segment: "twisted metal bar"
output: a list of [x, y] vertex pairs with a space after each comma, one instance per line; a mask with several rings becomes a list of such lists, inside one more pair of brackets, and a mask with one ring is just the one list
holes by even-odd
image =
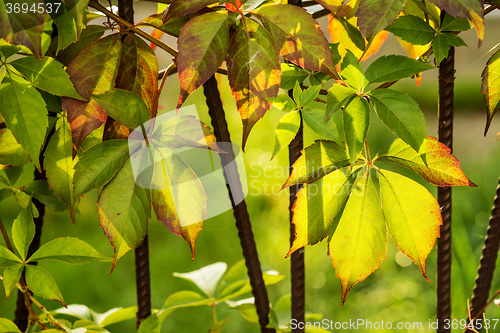
[[[482, 319], [482, 313], [487, 303], [493, 277], [495, 269], [495, 265], [497, 258], [500, 245], [500, 180], [497, 188], [491, 215], [480, 262], [480, 266], [478, 270], [478, 274], [476, 278], [475, 285], [471, 302], [471, 310], [470, 317], [474, 319]], [[476, 330], [480, 330], [479, 322], [476, 322]], [[473, 330], [467, 330], [467, 332], [473, 332]], [[473, 325], [475, 321], [473, 320]]]
[[[452, 198], [452, 191], [451, 187], [438, 187], [438, 200], [439, 204], [442, 209], [443, 224], [440, 230], [440, 238], [438, 239], [437, 280], [437, 305], [438, 333], [450, 332], [450, 329], [445, 328], [445, 320], [451, 318], [451, 264], [452, 260], [451, 251], [451, 246]], [[438, 131], [439, 141], [452, 149], [453, 139], [453, 111], [454, 107], [453, 103], [454, 95], [454, 47], [451, 47], [447, 57], [440, 63], [439, 70], [439, 90]]]
[[[261, 333], [274, 333], [276, 330], [266, 327], [269, 323], [269, 311], [270, 309], [267, 291], [264, 282], [260, 263], [249, 216], [245, 200], [234, 206], [233, 195], [231, 189], [228, 184], [239, 184], [239, 175], [236, 167], [229, 168], [224, 168], [224, 174], [230, 199], [233, 206], [233, 213], [236, 220], [236, 225], [241, 244], [250, 282], [261, 329]], [[203, 86], [204, 93], [216, 139], [218, 142], [231, 142], [224, 111], [216, 79], [213, 75]], [[235, 165], [228, 163], [234, 160], [234, 153], [232, 150], [220, 155], [222, 165]], [[243, 195], [241, 186], [233, 186], [232, 188], [242, 192], [233, 194], [236, 198]]]

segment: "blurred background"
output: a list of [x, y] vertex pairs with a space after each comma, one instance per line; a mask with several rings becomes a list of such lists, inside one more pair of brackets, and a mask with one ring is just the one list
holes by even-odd
[[[483, 97], [480, 93], [481, 73], [488, 59], [499, 47], [500, 15], [491, 12], [485, 19], [485, 38], [481, 48], [477, 49], [477, 35], [473, 29], [460, 35], [470, 47], [456, 48], [455, 115], [454, 155], [461, 161], [461, 167], [478, 188], [455, 188], [453, 192], [453, 219], [452, 316], [458, 320], [466, 318], [467, 301], [471, 296], [496, 187], [500, 176], [500, 141], [494, 139], [500, 129], [500, 116], [494, 119], [487, 137], [483, 137], [486, 115]], [[326, 241], [305, 249], [307, 296], [306, 301], [307, 311], [334, 321], [344, 321], [362, 319], [374, 322], [423, 322], [424, 330], [401, 330], [405, 332], [428, 332], [427, 323], [435, 320], [436, 248], [432, 251], [427, 261], [427, 274], [432, 283], [428, 283], [414, 264], [397, 250], [390, 239], [386, 257], [379, 270], [352, 289], [343, 307], [340, 306], [341, 288], [327, 253]], [[290, 261], [284, 258], [289, 248], [288, 191], [278, 191], [287, 178], [288, 158], [286, 148], [270, 161], [274, 140], [274, 130], [283, 113], [273, 107], [256, 125], [250, 135], [244, 156], [249, 187], [247, 202], [263, 270], [272, 269], [288, 277], [268, 290], [272, 304], [282, 296], [290, 293], [289, 273]], [[197, 290], [193, 284], [173, 276], [173, 272], [188, 272], [216, 262], [225, 262], [230, 266], [243, 259], [232, 211], [204, 221], [204, 229], [198, 236], [195, 259], [191, 260], [190, 248], [183, 239], [172, 234], [154, 218], [150, 222], [149, 233], [153, 308], [160, 308], [170, 294], [183, 290]], [[112, 308], [133, 306], [136, 302], [134, 256], [131, 250], [118, 264], [111, 275], [111, 265], [102, 263], [80, 266], [51, 262], [41, 264], [55, 277], [67, 304], [85, 304], [98, 312], [104, 312]], [[46, 212], [42, 243], [54, 238], [68, 235], [83, 239], [105, 254], [112, 256], [113, 251], [99, 224], [96, 202], [98, 193], [94, 191], [83, 197], [74, 226], [67, 213]], [[401, 81], [392, 87], [410, 94], [420, 104], [427, 121], [427, 135], [437, 136], [437, 109], [438, 87], [437, 70], [424, 72], [420, 88], [412, 78]], [[207, 332], [212, 324], [212, 314], [208, 306], [177, 310], [165, 320], [162, 332]], [[226, 77], [217, 76], [233, 142], [241, 144], [242, 126]], [[258, 324], [247, 323], [238, 311], [230, 310], [224, 303], [216, 308], [219, 319], [230, 318], [221, 332], [259, 332]], [[161, 112], [174, 111], [179, 92], [178, 76], [174, 75], [167, 79], [160, 102]], [[394, 135], [373, 116], [369, 133], [370, 149], [374, 151], [391, 141]], [[20, 210], [14, 198], [0, 202], [1, 217], [8, 230]], [[377, 54], [362, 64], [365, 68], [372, 59], [384, 54], [407, 54], [391, 34]], [[202, 120], [210, 124], [201, 87], [187, 99], [186, 104], [195, 104]], [[6, 300], [3, 288], [0, 288], [0, 317], [13, 318], [16, 294]], [[155, 3], [136, 2], [136, 22], [157, 11]], [[109, 327], [111, 332], [134, 332], [135, 320]], [[171, 62], [171, 56], [156, 48], [161, 70]], [[493, 303], [486, 312], [486, 319], [500, 318], [500, 309]], [[305, 146], [321, 138], [305, 126]], [[23, 178], [19, 180], [20, 186], [29, 181], [33, 168], [27, 166]], [[496, 271], [491, 293], [500, 288], [500, 269]], [[437, 191], [417, 176], [405, 173], [429, 188], [434, 195]], [[43, 304], [49, 309], [61, 307], [57, 302], [44, 300]], [[165, 35], [161, 40], [175, 47], [176, 40]], [[320, 22], [326, 31], [327, 18], [321, 18]]]

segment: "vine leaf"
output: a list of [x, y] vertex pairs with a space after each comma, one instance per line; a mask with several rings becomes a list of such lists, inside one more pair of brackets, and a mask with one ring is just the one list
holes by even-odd
[[12, 133], [9, 129], [5, 129], [0, 131], [0, 164], [5, 165], [10, 165], [15, 166], [22, 165], [26, 163], [30, 160], [30, 157], [20, 144], [17, 142]]
[[72, 133], [73, 142], [75, 149], [78, 149], [86, 136], [106, 122], [107, 116], [103, 109], [91, 97], [91, 95], [105, 93], [113, 88], [118, 71], [120, 61], [121, 39], [121, 34], [115, 34], [103, 38], [91, 43], [86, 47], [72, 60], [67, 69], [67, 71], [76, 90], [86, 101], [81, 101], [64, 97], [62, 100], [63, 109], [67, 110]]
[[421, 18], [417, 16], [411, 15], [405, 15], [399, 17], [389, 26], [385, 29], [405, 41], [414, 45], [425, 45], [431, 42], [435, 36], [436, 32], [428, 23]]
[[281, 63], [281, 79], [280, 88], [284, 90], [292, 90], [297, 82], [300, 84], [308, 77], [308, 73], [303, 69], [292, 64]]
[[[421, 150], [421, 154], [418, 153], [401, 139], [397, 139], [382, 149], [374, 160], [392, 162], [404, 166], [415, 172], [432, 184], [439, 186], [470, 186], [475, 187], [477, 186], [466, 177], [463, 171], [459, 166], [460, 162], [450, 153], [450, 149], [445, 145], [439, 142], [435, 137], [427, 136]], [[423, 158], [425, 156], [426, 164]]]
[[82, 154], [75, 166], [75, 171], [73, 179], [74, 189], [74, 197], [77, 198], [95, 188], [101, 187], [108, 183], [115, 175], [129, 155], [128, 140], [106, 140], [90, 148]]
[[341, 304], [344, 303], [348, 293], [356, 283], [362, 281], [378, 268], [386, 256], [387, 240], [387, 232], [384, 218], [376, 190], [367, 170], [364, 174], [360, 173], [358, 180], [351, 192], [332, 238], [329, 244], [329, 252], [337, 276], [341, 280], [342, 294]]
[[114, 87], [134, 92], [142, 98], [151, 118], [156, 116], [155, 101], [158, 88], [158, 75], [159, 67], [157, 58], [151, 48], [139, 37], [133, 34], [129, 34], [125, 39], [122, 46], [120, 66], [116, 79], [116, 86]]
[[387, 127], [395, 134], [412, 147], [415, 151], [419, 151], [426, 137], [426, 125], [424, 117], [416, 102], [410, 97], [404, 93], [389, 89], [377, 89], [370, 92], [370, 101], [373, 105], [378, 116]]
[[29, 154], [37, 169], [41, 170], [39, 159], [41, 147], [45, 139], [45, 135], [48, 124], [48, 116], [45, 102], [38, 91], [28, 82], [21, 77], [9, 71], [2, 84], [0, 84], [0, 111], [8, 127], [16, 139]]
[[240, 24], [231, 40], [228, 52], [227, 61], [229, 83], [239, 112], [243, 123], [243, 150], [252, 127], [262, 117], [272, 104], [268, 99], [276, 97], [279, 91], [281, 70], [278, 50], [271, 36], [266, 29], [252, 19], [245, 18]]
[[40, 267], [32, 265], [25, 265], [26, 283], [29, 289], [36, 295], [43, 298], [51, 300], [55, 300], [61, 303], [66, 308], [66, 305], [62, 295], [55, 281], [51, 275], [44, 269]]
[[77, 238], [71, 237], [64, 237], [60, 238], [57, 238], [44, 244], [29, 258], [28, 262], [44, 260], [56, 260], [72, 264], [83, 264], [106, 261], [110, 261], [110, 259], [99, 252], [86, 242]]
[[368, 81], [363, 72], [361, 65], [355, 55], [348, 49], [342, 61], [341, 66], [341, 72], [340, 74], [345, 83], [346, 84], [354, 89], [358, 92], [362, 92], [367, 85]]
[[444, 0], [429, 0], [430, 2], [435, 4], [438, 8], [445, 10], [449, 14], [455, 17], [459, 16], [470, 20], [477, 32], [478, 38], [478, 47], [480, 46], [484, 37], [484, 30], [483, 7], [483, 0], [458, 0], [454, 1]]
[[352, 164], [357, 160], [359, 155], [363, 149], [368, 130], [369, 125], [370, 109], [367, 101], [362, 97], [356, 95], [345, 108], [343, 112], [343, 122], [345, 139], [351, 163]]
[[326, 112], [325, 119], [330, 119], [333, 115], [335, 113], [339, 110], [341, 110], [354, 95], [357, 91], [355, 89], [349, 86], [345, 86], [339, 83], [332, 85], [332, 87], [328, 89], [327, 98]]
[[365, 75], [369, 83], [384, 82], [396, 81], [419, 73], [434, 68], [431, 66], [423, 63], [414, 59], [399, 55], [388, 55], [377, 58], [367, 69]]
[[26, 260], [28, 249], [34, 237], [35, 233], [35, 227], [32, 214], [31, 207], [31, 201], [29, 201], [27, 207], [23, 209], [13, 223], [12, 230], [12, 237], [14, 245], [20, 255], [21, 259]]
[[485, 68], [482, 73], [482, 81], [481, 92], [484, 96], [487, 109], [487, 121], [484, 133], [485, 137], [491, 124], [492, 119], [494, 115], [500, 107], [500, 51], [496, 51], [493, 55], [488, 61]]
[[314, 0], [321, 5], [326, 9], [330, 11], [330, 12], [334, 14], [338, 12], [343, 6], [343, 1], [341, 0]]
[[438, 33], [434, 39], [432, 45], [432, 49], [436, 60], [436, 64], [439, 65], [442, 60], [447, 57], [451, 45], [458, 47], [461, 46], [466, 46], [465, 42], [458, 36], [452, 33], [442, 32], [444, 33]]
[[310, 146], [302, 150], [301, 155], [293, 165], [293, 169], [288, 179], [282, 187], [282, 189], [296, 184], [305, 183], [311, 183], [339, 168], [344, 167], [350, 164], [350, 160], [345, 149], [334, 141], [319, 140]]
[[69, 212], [73, 222], [75, 222], [75, 208], [79, 201], [79, 196], [73, 197], [73, 180], [75, 171], [74, 169], [75, 165], [78, 161], [78, 157], [72, 158], [73, 148], [70, 127], [65, 117], [60, 117], [57, 123], [55, 132], [48, 144], [45, 152], [44, 167], [47, 177], [47, 181], [53, 193], [64, 202]]
[[89, 0], [62, 0], [70, 10], [71, 13], [75, 22], [76, 29], [77, 33], [77, 39], [79, 39], [81, 32], [85, 25], [87, 7]]
[[66, 6], [59, 6], [59, 13], [54, 13], [54, 12], [50, 14], [57, 29], [57, 53], [67, 47], [78, 39], [77, 27], [74, 19], [72, 14]]
[[194, 13], [212, 4], [218, 3], [218, 0], [174, 0], [170, 5], [165, 13], [163, 20], [164, 23], [168, 22], [171, 19], [189, 15]]
[[420, 269], [424, 277], [430, 282], [426, 275], [425, 261], [430, 252], [435, 245], [436, 237], [439, 237], [439, 226], [443, 224], [439, 205], [435, 198], [430, 194], [426, 188], [411, 179], [387, 170], [379, 170], [379, 178], [382, 207], [389, 231], [396, 246], [414, 262]]
[[142, 98], [134, 92], [121, 89], [114, 89], [100, 95], [93, 95], [92, 97], [106, 112], [109, 115], [119, 123], [131, 129], [135, 129], [149, 120], [149, 112]]
[[333, 120], [329, 120], [325, 121], [325, 109], [324, 104], [317, 102], [312, 102], [308, 107], [302, 110], [302, 115], [305, 123], [316, 133], [320, 135], [326, 139], [331, 141], [340, 142], [339, 134], [336, 126]]
[[140, 187], [136, 184], [130, 160], [129, 158], [122, 166], [115, 176], [109, 183], [105, 185], [98, 199], [98, 208], [100, 224], [112, 245], [114, 249], [114, 254], [112, 266], [114, 268], [118, 260], [131, 249], [139, 245], [144, 238], [147, 232], [148, 223], [151, 216], [151, 208], [150, 191]]
[[[320, 26], [305, 9], [296, 6], [284, 5], [271, 5], [260, 7], [253, 12], [263, 23], [274, 39], [279, 49], [282, 56], [293, 63], [303, 68], [316, 71], [320, 71], [336, 79], [340, 79], [333, 64], [332, 55], [326, 39], [321, 30]], [[290, 20], [291, 16], [295, 19]]]
[[309, 184], [305, 184], [303, 188], [298, 192], [297, 197], [292, 209], [293, 213], [292, 223], [295, 225], [295, 237], [292, 245], [287, 255], [287, 257], [296, 250], [308, 245], [314, 245], [328, 236], [334, 223], [334, 219], [343, 207], [350, 193], [357, 175], [357, 171], [349, 175], [349, 170], [345, 168], [340, 168], [317, 180]]
[[11, 62], [10, 64], [17, 70], [30, 82], [36, 87], [49, 93], [58, 96], [65, 96], [77, 99], [82, 99], [75, 90], [69, 76], [59, 63], [53, 58], [45, 56], [43, 60], [39, 60], [34, 57], [24, 57]]
[[273, 151], [271, 159], [273, 159], [280, 150], [291, 142], [297, 133], [300, 127], [301, 117], [299, 110], [294, 110], [284, 115], [280, 120], [275, 131], [275, 142]]
[[19, 258], [7, 248], [3, 246], [0, 245], [0, 268], [7, 268], [22, 262], [23, 261]]
[[358, 17], [358, 27], [365, 38], [369, 41], [373, 40], [376, 34], [381, 31], [394, 21], [403, 9], [406, 2], [406, 0], [361, 0], [355, 17]]
[[[5, 293], [7, 298], [9, 297], [11, 292], [19, 281], [21, 277], [23, 269], [24, 269], [24, 265], [20, 264], [16, 264], [4, 270], [3, 275], [3, 282], [5, 290]], [[15, 331], [7, 330], [7, 332], [17, 332]], [[0, 330], [2, 328], [1, 324], [0, 326]]]

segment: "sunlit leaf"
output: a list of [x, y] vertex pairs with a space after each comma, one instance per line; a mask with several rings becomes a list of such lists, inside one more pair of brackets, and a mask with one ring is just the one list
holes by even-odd
[[[158, 13], [149, 16], [145, 18], [137, 24], [140, 25], [151, 26], [157, 29], [161, 34], [166, 33], [175, 37], [178, 37], [180, 33], [180, 29], [195, 15], [184, 16], [170, 19], [164, 23], [162, 18], [164, 15], [164, 13]], [[151, 45], [152, 49], [154, 44]]]
[[351, 165], [357, 160], [359, 155], [363, 149], [368, 130], [370, 113], [368, 102], [362, 97], [356, 95], [345, 108], [343, 112], [343, 124], [345, 139], [350, 157]]
[[295, 226], [295, 237], [292, 245], [287, 255], [288, 256], [298, 249], [308, 245], [314, 245], [329, 235], [335, 218], [343, 207], [350, 193], [356, 179], [357, 172], [351, 174], [348, 168], [342, 168], [334, 171], [312, 183], [307, 184], [298, 192], [297, 197], [292, 209], [293, 213], [293, 217], [292, 222]]
[[[10, 267], [6, 269], [3, 273], [3, 282], [5, 290], [5, 294], [8, 298], [11, 292], [19, 282], [22, 272], [24, 268], [24, 265], [20, 264], [16, 264], [16, 265]], [[1, 329], [1, 325], [0, 323], [0, 327]], [[10, 332], [12, 331], [8, 331], [6, 332]], [[1, 330], [0, 330], [0, 331], [5, 332]]]
[[91, 43], [80, 52], [72, 61], [68, 66], [67, 71], [74, 86], [78, 93], [89, 102], [85, 102], [69, 98], [62, 98], [63, 109], [68, 110], [68, 117], [71, 127], [73, 142], [74, 146], [78, 149], [86, 136], [99, 127], [106, 121], [107, 116], [103, 109], [90, 97], [94, 94], [102, 94], [112, 89], [115, 83], [115, 79], [117, 75], [120, 58], [121, 43], [120, 34], [115, 34], [103, 38]]
[[386, 30], [392, 33], [396, 36], [409, 43], [416, 45], [424, 45], [430, 43], [435, 36], [436, 32], [430, 25], [418, 16], [410, 15], [404, 15], [396, 19]]
[[0, 164], [5, 165], [22, 165], [26, 163], [30, 160], [29, 156], [21, 145], [17, 142], [12, 133], [8, 128], [4, 130], [0, 131]]
[[229, 35], [228, 31], [229, 27], [227, 12], [219, 11], [201, 15], [192, 19], [182, 28], [178, 40], [178, 46], [179, 54], [177, 60], [178, 70], [181, 89], [177, 107], [179, 108], [190, 94], [209, 79], [216, 71], [225, 59], [229, 44]]
[[[254, 11], [254, 14], [261, 19], [266, 29], [270, 32], [279, 48], [282, 56], [300, 67], [322, 72], [329, 75], [333, 78], [339, 78], [332, 60], [332, 55], [327, 41], [318, 24], [305, 9], [296, 6], [286, 5], [270, 5], [261, 7]], [[290, 20], [291, 16], [295, 19]]]
[[22, 259], [25, 260], [27, 255], [28, 249], [34, 237], [35, 233], [35, 227], [34, 223], [31, 209], [31, 205], [29, 205], [21, 211], [13, 223], [12, 230], [12, 239], [15, 247], [19, 253]]
[[356, 90], [349, 86], [345, 86], [342, 84], [338, 83], [333, 85], [330, 89], [328, 89], [327, 99], [326, 112], [325, 119], [330, 119], [333, 114], [340, 110], [346, 105], [350, 98], [352, 98], [356, 92]]
[[7, 248], [5, 247], [0, 245], [0, 268], [7, 268], [22, 262], [23, 261], [19, 258]]
[[370, 101], [373, 105], [378, 116], [389, 129], [418, 152], [426, 137], [426, 123], [422, 112], [419, 108], [417, 103], [409, 96], [401, 92], [390, 89], [377, 89], [370, 92]]
[[342, 0], [315, 0], [316, 2], [320, 4], [325, 8], [329, 10], [330, 12], [335, 13], [336, 13], [342, 8], [343, 2]]
[[500, 50], [493, 54], [493, 55], [488, 61], [485, 68], [482, 73], [482, 79], [481, 92], [484, 96], [485, 101], [487, 108], [487, 121], [484, 134], [486, 134], [491, 124], [492, 119], [494, 115], [500, 107]]
[[5, 318], [0, 318], [0, 329], [2, 332], [15, 333], [21, 333], [21, 332], [15, 323]]
[[43, 99], [40, 94], [29, 82], [9, 71], [2, 84], [0, 84], [0, 111], [8, 127], [16, 139], [30, 155], [37, 168], [40, 169], [39, 156], [42, 145], [45, 139], [45, 135], [48, 124], [47, 110]]
[[203, 305], [210, 305], [215, 300], [212, 298], [207, 298], [196, 292], [187, 290], [183, 290], [172, 294], [167, 298], [165, 302], [160, 311], [159, 316], [160, 320], [162, 320], [176, 309], [180, 308], [200, 306]]
[[40, 267], [32, 265], [26, 265], [25, 268], [26, 279], [26, 283], [29, 289], [37, 296], [47, 299], [51, 300], [55, 300], [59, 302], [64, 306], [66, 306], [61, 293], [55, 281], [51, 275], [47, 271]]
[[358, 28], [354, 26], [349, 22], [345, 19], [340, 17], [336, 18], [341, 25], [342, 25], [345, 31], [354, 45], [356, 46], [358, 50], [364, 51], [365, 50], [366, 42]]
[[308, 106], [310, 107], [302, 110], [302, 115], [305, 122], [314, 132], [320, 135], [324, 138], [328, 140], [339, 142], [340, 140], [336, 125], [332, 120], [325, 120], [325, 111], [324, 104], [317, 102], [315, 102]]
[[411, 179], [387, 170], [379, 170], [379, 175], [380, 191], [383, 210], [389, 232], [396, 246], [414, 262], [415, 262], [427, 280], [425, 262], [436, 241], [436, 237], [439, 237], [439, 227], [442, 223], [442, 219], [439, 205], [435, 198], [430, 194], [426, 188]]
[[371, 64], [366, 70], [365, 75], [369, 83], [382, 82], [387, 82], [399, 80], [419, 73], [426, 70], [432, 69], [433, 67], [422, 62], [400, 55], [389, 55], [380, 57]]
[[149, 120], [149, 112], [142, 98], [134, 92], [121, 89], [114, 89], [102, 94], [92, 96], [93, 100], [97, 102], [105, 111], [109, 115], [123, 125], [131, 129], [137, 128]]
[[358, 27], [365, 38], [370, 41], [375, 37], [375, 35], [392, 23], [401, 12], [407, 0], [361, 0], [356, 15], [358, 18]]
[[264, 116], [265, 112], [271, 107], [271, 103], [267, 100], [277, 96], [279, 90], [281, 70], [279, 60], [279, 52], [271, 36], [264, 27], [259, 24], [254, 20], [245, 18], [240, 24], [235, 34], [232, 38], [229, 48], [227, 62], [229, 83], [239, 112], [243, 123], [243, 149], [250, 132], [255, 123]]
[[186, 273], [174, 273], [173, 275], [180, 278], [187, 280], [193, 283], [202, 291], [209, 297], [213, 297], [218, 283], [227, 269], [227, 264], [223, 262], [219, 262], [206, 266], [194, 271]]
[[369, 82], [363, 73], [361, 65], [358, 60], [351, 51], [348, 50], [342, 61], [341, 66], [341, 70], [340, 74], [342, 78], [346, 84], [354, 89], [358, 92], [362, 92]]
[[284, 115], [280, 120], [275, 131], [275, 142], [273, 151], [271, 159], [284, 147], [288, 145], [293, 139], [298, 131], [300, 126], [301, 118], [299, 110], [294, 110]]
[[[401, 139], [397, 139], [393, 142], [382, 149], [378, 154], [377, 160], [386, 162], [391, 162], [402, 165], [412, 170], [429, 182], [438, 186], [477, 186], [467, 178], [462, 170], [459, 166], [460, 162], [450, 153], [450, 149], [433, 137], [427, 136], [422, 147], [421, 156]], [[423, 156], [424, 152], [427, 165], [424, 161]]]
[[149, 190], [140, 187], [136, 184], [131, 164], [129, 159], [122, 166], [115, 176], [103, 189], [98, 200], [98, 208], [100, 223], [105, 232], [114, 249], [113, 268], [121, 257], [131, 249], [139, 245], [144, 238], [147, 232], [148, 223], [151, 216], [151, 203]]
[[280, 87], [284, 90], [292, 90], [295, 85], [297, 81], [300, 85], [308, 76], [308, 73], [303, 69], [292, 64], [281, 63], [281, 82]]
[[58, 31], [57, 36], [57, 52], [58, 52], [77, 40], [78, 39], [77, 28], [74, 18], [71, 12], [65, 5], [60, 6], [57, 14], [53, 12], [51, 14]]
[[57, 96], [65, 96], [77, 99], [81, 99], [69, 78], [69, 76], [59, 63], [53, 58], [45, 56], [42, 60], [39, 60], [34, 57], [25, 57], [16, 60], [10, 63], [14, 68], [24, 75], [24, 77], [36, 87]]
[[178, 17], [186, 16], [194, 13], [212, 4], [218, 3], [220, 1], [216, 0], [174, 0], [169, 7], [163, 20], [163, 22], [167, 22], [171, 19]]
[[293, 165], [293, 169], [289, 177], [282, 188], [301, 183], [311, 183], [333, 171], [339, 168], [349, 165], [350, 163], [349, 157], [345, 149], [335, 142], [329, 141], [316, 141], [314, 144], [302, 150], [301, 155]]
[[72, 43], [64, 49], [58, 52], [56, 59], [60, 62], [66, 66], [71, 62], [82, 49], [91, 43], [99, 39], [104, 33], [108, 28], [102, 26], [92, 25], [88, 25], [82, 32], [80, 38], [76, 41]]
[[[71, 133], [69, 125], [65, 117], [61, 117], [56, 125], [56, 129], [48, 144], [45, 152], [44, 167], [47, 177], [47, 181], [54, 194], [62, 200], [68, 209], [74, 222], [74, 209], [75, 198], [73, 195], [73, 179], [75, 171], [74, 168], [79, 158], [72, 159], [73, 147]], [[75, 201], [79, 201], [79, 196], [77, 196]]]
[[29, 259], [29, 261], [52, 260], [56, 260], [73, 264], [83, 264], [104, 261], [110, 261], [110, 258], [107, 257], [100, 253], [87, 243], [85, 241], [72, 237], [63, 237], [54, 239], [42, 245]]

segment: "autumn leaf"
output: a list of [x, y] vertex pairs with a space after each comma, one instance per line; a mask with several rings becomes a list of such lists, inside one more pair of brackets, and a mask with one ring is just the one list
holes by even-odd
[[179, 54], [177, 60], [178, 70], [181, 89], [177, 107], [179, 108], [190, 94], [209, 79], [216, 71], [225, 59], [229, 44], [229, 35], [228, 31], [229, 27], [227, 11], [219, 11], [201, 15], [190, 20], [181, 30], [178, 40], [178, 46]]
[[[332, 55], [325, 37], [321, 30], [320, 26], [305, 9], [296, 6], [286, 5], [269, 5], [258, 8], [253, 12], [263, 23], [266, 28], [274, 39], [280, 50], [281, 55], [293, 63], [303, 68], [316, 71], [320, 71], [336, 79], [340, 79], [333, 64]], [[291, 16], [295, 19], [290, 20]]]
[[485, 137], [491, 124], [492, 119], [494, 115], [500, 107], [500, 49], [489, 59], [487, 63], [485, 68], [482, 73], [482, 78], [481, 93], [484, 95], [485, 103], [487, 107], [487, 121], [484, 133]]
[[272, 104], [268, 99], [276, 97], [279, 91], [281, 70], [278, 50], [271, 36], [265, 28], [253, 20], [245, 18], [240, 24], [233, 37], [228, 51], [227, 62], [229, 83], [239, 112], [243, 123], [243, 141], [242, 146], [244, 150], [249, 133], [256, 122], [263, 117]]
[[86, 136], [106, 122], [107, 116], [104, 110], [90, 96], [94, 94], [102, 94], [110, 90], [114, 87], [116, 77], [118, 73], [120, 58], [121, 43], [120, 34], [115, 34], [103, 38], [91, 43], [78, 54], [68, 66], [67, 71], [73, 84], [79, 95], [86, 99], [86, 101], [81, 101], [70, 98], [62, 98], [62, 108], [68, 111], [68, 119], [70, 123], [74, 147], [78, 149]]
[[343, 110], [343, 121], [345, 140], [349, 154], [350, 160], [352, 165], [357, 160], [359, 155], [363, 149], [366, 137], [368, 132], [370, 112], [368, 102], [363, 97], [355, 96]]
[[218, 3], [218, 0], [174, 0], [168, 8], [163, 20], [164, 23], [168, 22], [171, 19], [189, 15], [194, 13], [212, 4]]
[[450, 149], [433, 137], [427, 136], [423, 144], [419, 154], [401, 139], [397, 139], [382, 149], [378, 154], [374, 161], [392, 162], [407, 167], [415, 172], [432, 184], [439, 186], [477, 186], [467, 178], [462, 170], [459, 166], [460, 162], [450, 153]]
[[370, 42], [375, 36], [375, 35], [391, 24], [402, 11], [407, 0], [361, 0], [356, 15], [358, 18], [357, 24], [361, 32], [366, 39]]

